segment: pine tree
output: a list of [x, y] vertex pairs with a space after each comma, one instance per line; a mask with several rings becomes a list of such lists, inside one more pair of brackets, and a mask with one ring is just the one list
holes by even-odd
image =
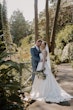
[[48, 44], [48, 46], [50, 46], [50, 42], [49, 29], [49, 11], [48, 13], [49, 8], [48, 10], [49, 0], [46, 0], [46, 5], [45, 9], [46, 15], [46, 40]]
[[10, 49], [12, 42], [12, 38], [10, 32], [10, 28], [8, 22], [7, 15], [7, 11], [6, 2], [7, 1], [3, 0], [3, 4], [1, 12], [2, 22], [3, 30], [3, 34], [6, 45], [7, 51], [11, 52], [9, 51], [12, 49]]
[[55, 15], [54, 22], [51, 34], [51, 51], [53, 55], [54, 53], [55, 43], [55, 39], [56, 29], [58, 16], [60, 8], [61, 0], [58, 0], [57, 3], [57, 5]]
[[0, 35], [2, 35], [3, 34], [2, 27], [1, 15], [1, 8], [2, 6], [0, 2]]

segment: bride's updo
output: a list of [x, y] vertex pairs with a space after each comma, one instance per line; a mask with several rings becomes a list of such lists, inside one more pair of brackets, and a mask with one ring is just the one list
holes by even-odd
[[44, 44], [46, 47], [47, 42], [46, 44], [46, 41], [43, 41], [42, 44]]

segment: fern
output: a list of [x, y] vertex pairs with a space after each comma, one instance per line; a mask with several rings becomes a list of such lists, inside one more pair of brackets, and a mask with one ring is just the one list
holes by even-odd
[[[21, 72], [21, 67], [23, 67], [21, 63], [20, 64], [12, 61], [10, 60], [6, 60], [7, 56], [8, 56], [12, 53], [7, 54], [9, 53], [6, 53], [5, 49], [4, 51], [1, 51], [0, 58], [0, 106], [1, 110], [23, 110], [22, 107], [23, 109], [23, 104], [19, 94], [19, 90], [21, 90], [22, 86], [21, 88], [20, 80], [18, 80], [15, 78], [16, 74], [19, 74], [19, 77]], [[15, 71], [15, 75], [13, 74]]]

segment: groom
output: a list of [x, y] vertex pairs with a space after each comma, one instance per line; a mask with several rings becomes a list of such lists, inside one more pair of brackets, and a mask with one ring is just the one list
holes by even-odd
[[40, 59], [39, 53], [40, 54], [41, 53], [40, 48], [42, 41], [40, 38], [38, 41], [37, 39], [35, 46], [32, 47], [30, 51], [31, 53], [32, 66], [33, 73], [32, 74], [32, 82], [33, 82], [35, 77], [35, 73], [34, 72], [36, 71], [38, 63], [39, 63]]

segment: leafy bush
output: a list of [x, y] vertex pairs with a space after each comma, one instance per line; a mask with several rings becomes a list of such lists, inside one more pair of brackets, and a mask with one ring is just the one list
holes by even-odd
[[0, 40], [0, 53], [3, 52], [6, 48], [4, 42]]
[[64, 28], [57, 34], [56, 39], [56, 47], [59, 48], [63, 49], [66, 44], [68, 44], [68, 43], [73, 41], [73, 25], [66, 25], [68, 26], [64, 26], [66, 27]]
[[[1, 51], [0, 56], [0, 109], [3, 110], [22, 110], [22, 106], [23, 104], [20, 98], [18, 90], [21, 90], [21, 86], [19, 81], [18, 81], [14, 78], [15, 76], [14, 77], [13, 73], [15, 70], [16, 74], [20, 72], [20, 65], [17, 63], [10, 60], [6, 60], [6, 59], [9, 54], [6, 53], [6, 51]], [[1, 50], [1, 46], [0, 48]]]
[[32, 39], [32, 35], [30, 35], [28, 39], [28, 43], [31, 43]]

